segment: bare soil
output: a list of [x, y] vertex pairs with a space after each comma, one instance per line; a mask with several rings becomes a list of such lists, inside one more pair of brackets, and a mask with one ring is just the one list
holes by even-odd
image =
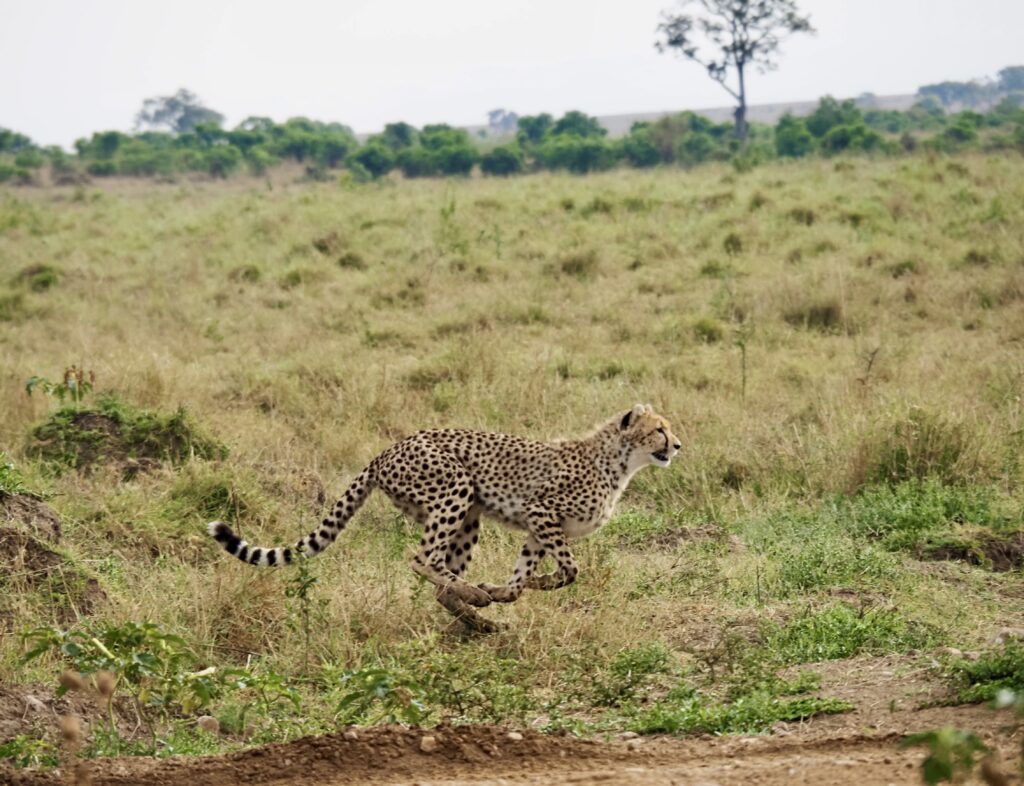
[[[206, 786], [290, 784], [297, 786], [350, 786], [354, 784], [395, 784], [427, 786], [480, 786], [582, 784], [643, 784], [653, 786], [732, 784], [920, 784], [920, 764], [926, 754], [922, 748], [901, 748], [899, 744], [906, 734], [946, 726], [973, 730], [994, 750], [1002, 772], [1011, 773], [1019, 766], [1022, 734], [1008, 715], [980, 706], [926, 707], [943, 697], [943, 690], [930, 673], [931, 658], [862, 658], [818, 665], [823, 677], [823, 694], [856, 701], [856, 711], [795, 724], [778, 724], [771, 735], [752, 737], [631, 738], [622, 735], [592, 740], [490, 726], [442, 726], [428, 731], [394, 726], [351, 730], [219, 756], [164, 759], [124, 758], [89, 761], [89, 780], [97, 786]], [[0, 764], [0, 782], [18, 786], [43, 786], [76, 781], [65, 772], [16, 770]], [[14, 711], [43, 713], [17, 707], [14, 692], [0, 693], [0, 715]]]

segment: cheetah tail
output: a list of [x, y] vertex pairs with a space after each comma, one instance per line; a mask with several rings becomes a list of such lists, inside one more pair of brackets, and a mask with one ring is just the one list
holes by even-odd
[[336, 539], [351, 518], [363, 504], [375, 486], [368, 467], [355, 478], [343, 496], [334, 505], [319, 527], [290, 547], [265, 548], [253, 547], [235, 533], [229, 525], [221, 521], [215, 521], [208, 524], [208, 532], [230, 554], [245, 562], [257, 566], [275, 566], [291, 564], [296, 553], [309, 557], [316, 555]]

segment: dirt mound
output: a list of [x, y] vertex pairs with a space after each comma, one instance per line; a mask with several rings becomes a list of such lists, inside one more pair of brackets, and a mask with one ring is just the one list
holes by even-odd
[[33, 429], [27, 451], [31, 455], [82, 470], [87, 470], [97, 462], [120, 466], [127, 479], [164, 461], [180, 465], [194, 454], [203, 458], [222, 458], [227, 454], [224, 446], [200, 435], [188, 414], [182, 408], [171, 414], [158, 413], [134, 408], [109, 395], [100, 399], [97, 407], [84, 409], [64, 408], [54, 413], [44, 422]]
[[68, 564], [63, 556], [27, 533], [19, 529], [0, 527], [0, 564], [5, 568], [6, 590], [0, 597], [0, 631], [13, 629], [20, 615], [21, 604], [32, 602], [32, 594], [38, 594], [38, 601], [49, 604], [53, 617], [62, 624], [70, 623], [91, 612], [106, 596], [96, 580], [83, 574]]
[[25, 528], [35, 536], [58, 544], [61, 537], [61, 523], [59, 518], [50, 506], [40, 499], [32, 495], [0, 491], [0, 522], [12, 522]]
[[985, 567], [998, 572], [1004, 572], [1018, 569], [1024, 565], [1024, 530], [1008, 534], [982, 533], [974, 541], [937, 545], [926, 550], [925, 555], [928, 559], [961, 561]]

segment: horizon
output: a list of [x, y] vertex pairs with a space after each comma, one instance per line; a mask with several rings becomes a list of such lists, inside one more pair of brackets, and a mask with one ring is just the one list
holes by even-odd
[[[64, 0], [46, 0], [8, 10], [10, 21], [0, 33], [0, 67], [20, 77], [0, 85], [0, 126], [28, 135], [38, 144], [70, 148], [75, 140], [103, 130], [129, 131], [144, 100], [189, 88], [206, 106], [223, 114], [227, 128], [254, 114], [280, 121], [296, 116], [346, 124], [360, 135], [377, 132], [388, 122], [485, 126], [487, 111], [500, 107], [524, 116], [546, 112], [556, 116], [573, 108], [600, 117], [728, 107], [732, 99], [696, 65], [653, 50], [660, 11], [675, 8], [671, 2], [644, 0], [628, 8], [570, 0], [551, 9], [531, 0], [514, 7], [479, 8], [467, 0], [449, 0], [428, 8], [412, 4], [382, 10], [366, 0], [356, 0], [341, 8], [298, 0], [285, 20], [270, 15], [270, 4], [207, 3], [185, 0], [172, 17], [120, 0], [101, 0], [86, 7]], [[993, 78], [999, 69], [1022, 61], [1014, 32], [1024, 26], [1024, 5], [1005, 7], [997, 0], [887, 3], [867, 0], [852, 9], [822, 0], [806, 0], [798, 4], [817, 30], [816, 36], [797, 35], [783, 43], [778, 69], [749, 78], [749, 106], [814, 101], [823, 96], [903, 95], [935, 82]]]

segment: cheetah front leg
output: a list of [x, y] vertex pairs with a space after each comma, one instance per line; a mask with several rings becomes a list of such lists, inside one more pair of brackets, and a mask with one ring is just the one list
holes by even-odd
[[[506, 585], [482, 584], [478, 586], [489, 594], [494, 602], [515, 602], [525, 589], [553, 590], [566, 586], [574, 581], [578, 573], [578, 566], [569, 549], [560, 524], [547, 513], [533, 513], [530, 517], [530, 535], [521, 552], [512, 576]], [[558, 568], [555, 572], [538, 576], [532, 574], [546, 554], [557, 560]]]
[[[479, 539], [479, 513], [471, 510], [460, 530], [449, 544], [446, 560], [446, 567], [455, 575], [462, 578], [472, 558], [472, 551]], [[450, 613], [470, 628], [480, 633], [494, 633], [505, 629], [506, 625], [482, 617], [473, 607], [464, 602], [447, 586], [438, 586], [435, 591], [435, 597]]]

